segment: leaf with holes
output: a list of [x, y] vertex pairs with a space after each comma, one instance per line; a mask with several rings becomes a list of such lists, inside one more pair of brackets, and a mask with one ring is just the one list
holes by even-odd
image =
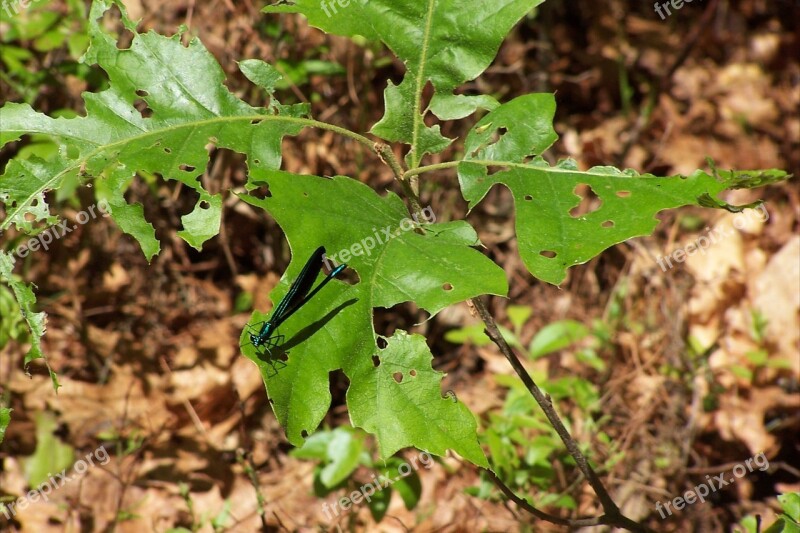
[[[466, 407], [441, 397], [441, 375], [430, 368], [431, 354], [421, 339], [399, 333], [388, 339], [389, 348], [379, 351], [372, 321], [373, 309], [411, 302], [433, 314], [450, 305], [481, 294], [505, 295], [507, 286], [505, 272], [473, 247], [480, 244], [473, 229], [465, 221], [435, 223], [435, 213], [429, 207], [423, 210], [424, 217], [410, 218], [400, 198], [389, 192], [384, 198], [356, 180], [340, 176], [330, 179], [261, 170], [251, 174], [252, 185], [267, 185], [271, 194], [263, 199], [242, 195], [242, 199], [269, 212], [283, 229], [292, 248], [292, 261], [283, 282], [270, 296], [277, 302], [316, 246], [325, 245], [330, 263], [346, 263], [359, 280], [352, 286], [338, 280], [330, 284], [280, 327], [284, 340], [270, 360], [261, 359], [251, 345], [246, 345], [248, 329], [242, 333], [243, 353], [260, 367], [276, 416], [286, 428], [289, 441], [297, 445], [318, 426], [330, 406], [329, 373], [341, 369], [351, 382], [347, 398], [352, 423], [376, 434], [384, 459], [403, 447], [414, 446], [442, 456], [450, 448], [477, 464], [486, 464], [477, 444], [474, 419]], [[256, 312], [249, 323], [256, 326], [269, 316]], [[393, 377], [396, 372], [405, 373], [405, 379], [398, 383]], [[429, 430], [432, 420], [439, 424], [436, 431]], [[383, 362], [376, 366], [375, 357]]]
[[[30, 232], [34, 221], [54, 222], [42, 196], [47, 190], [56, 189], [68, 178], [96, 178], [98, 200], [107, 200], [113, 218], [122, 229], [138, 240], [147, 258], [151, 259], [160, 250], [153, 226], [145, 220], [141, 204], [129, 205], [124, 196], [137, 172], [156, 174], [166, 179], [179, 181], [195, 192], [197, 197], [195, 208], [182, 218], [183, 228], [179, 235], [198, 250], [204, 242], [218, 233], [222, 206], [221, 195], [207, 192], [200, 182], [208, 163], [210, 148], [224, 148], [247, 154], [249, 164], [278, 168], [281, 161], [281, 141], [284, 136], [296, 134], [310, 122], [299, 116], [303, 108], [279, 105], [273, 98], [270, 108], [254, 108], [232, 94], [225, 86], [223, 69], [196, 38], [184, 47], [178, 34], [170, 38], [152, 32], [138, 34], [134, 23], [123, 14], [122, 23], [134, 35], [130, 48], [119, 49], [114, 38], [101, 28], [101, 19], [112, 4], [110, 0], [97, 0], [92, 6], [89, 33], [92, 42], [83, 62], [98, 64], [109, 75], [110, 87], [101, 93], [84, 93], [86, 116], [54, 119], [36, 112], [25, 104], [8, 103], [0, 109], [0, 146], [32, 133], [44, 134], [60, 143], [60, 153], [51, 161], [16, 159], [10, 162], [0, 181], [8, 216], [0, 225], [0, 231], [14, 223], [19, 230]], [[277, 77], [264, 65], [251, 61], [243, 64], [243, 72], [270, 94]]]
[[20, 310], [30, 332], [30, 341], [31, 345], [24, 359], [26, 370], [31, 361], [38, 359], [43, 359], [50, 375], [54, 390], [57, 391], [60, 386], [55, 372], [51, 369], [48, 361], [41, 349], [41, 340], [46, 328], [46, 315], [42, 312], [34, 312], [34, 306], [36, 301], [32, 286], [23, 282], [12, 273], [15, 261], [14, 256], [0, 250], [0, 280], [11, 288]]
[[472, 128], [465, 142], [465, 159], [458, 166], [459, 179], [463, 195], [472, 208], [482, 199], [493, 185], [502, 183], [510, 189], [515, 201], [518, 248], [524, 263], [532, 274], [547, 282], [561, 284], [568, 268], [588, 261], [609, 247], [637, 236], [650, 235], [659, 222], [655, 215], [662, 210], [687, 205], [700, 205], [733, 210], [737, 209], [714, 198], [725, 189], [764, 185], [787, 178], [783, 171], [742, 171], [708, 174], [699, 170], [690, 176], [659, 177], [608, 167], [597, 167], [581, 172], [573, 160], [565, 160], [552, 167], [539, 156], [558, 138], [552, 126], [556, 99], [550, 94], [529, 94], [517, 98], [490, 112]]
[[[477, 108], [492, 109], [498, 104], [488, 95], [453, 95], [454, 89], [479, 76], [490, 64], [507, 34], [516, 23], [544, 0], [495, 0], [489, 9], [483, 0], [411, 0], [403, 2], [388, 0], [352, 0], [343, 5], [334, 1], [295, 0], [291, 3], [280, 2], [264, 8], [267, 13], [285, 12], [300, 13], [307, 17], [310, 24], [329, 33], [346, 36], [361, 35], [369, 39], [380, 39], [405, 63], [407, 71], [402, 82], [396, 86], [390, 81], [385, 91], [385, 115], [372, 129], [373, 133], [387, 140], [408, 143], [411, 149], [406, 158], [409, 167], [415, 168], [426, 153], [439, 153], [452, 141], [442, 135], [438, 126], [428, 127], [424, 121], [429, 110], [441, 120], [450, 120], [467, 116]], [[428, 108], [423, 108], [423, 91], [429, 82], [435, 91]]]

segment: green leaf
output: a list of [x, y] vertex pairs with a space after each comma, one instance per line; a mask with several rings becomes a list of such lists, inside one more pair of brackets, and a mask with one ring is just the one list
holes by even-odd
[[[773, 524], [763, 531], [763, 533], [800, 533], [800, 524], [793, 520], [785, 516], [779, 516]], [[758, 531], [757, 524], [755, 517], [748, 517], [744, 520], [750, 519], [751, 529], [754, 533]], [[745, 523], [743, 519], [742, 523]]]
[[182, 221], [184, 229], [177, 234], [197, 250], [201, 250], [204, 242], [219, 233], [222, 210], [222, 195], [201, 195], [201, 201], [197, 204], [192, 212], [182, 217]]
[[745, 353], [745, 357], [756, 367], [764, 366], [768, 364], [769, 358], [769, 352], [766, 350], [760, 349], [762, 350], [758, 350], [750, 351]]
[[268, 95], [273, 95], [277, 83], [281, 80], [282, 76], [276, 68], [261, 60], [255, 59], [250, 59], [238, 62], [239, 67], [243, 74], [251, 81], [266, 91]]
[[[451, 141], [441, 135], [438, 125], [430, 127], [423, 122], [429, 110], [446, 120], [467, 116], [479, 107], [491, 109], [497, 105], [493, 99], [483, 96], [474, 97], [454, 96], [452, 91], [466, 82], [475, 79], [490, 65], [506, 35], [519, 20], [544, 0], [497, 0], [488, 11], [485, 2], [478, 0], [413, 0], [400, 3], [389, 0], [352, 0], [343, 7], [336, 2], [312, 0], [295, 0], [291, 3], [279, 2], [263, 9], [266, 13], [300, 13], [307, 17], [310, 24], [332, 34], [348, 36], [362, 35], [368, 39], [383, 41], [406, 66], [407, 72], [399, 86], [389, 82], [385, 92], [386, 109], [384, 117], [372, 128], [372, 133], [387, 140], [407, 143], [412, 147], [406, 158], [409, 167], [415, 168], [426, 153], [436, 153], [447, 147]], [[422, 92], [429, 82], [435, 91], [428, 109], [422, 109]]]
[[430, 105], [430, 111], [441, 120], [455, 120], [463, 118], [473, 113], [476, 109], [493, 110], [501, 104], [495, 98], [489, 95], [476, 95], [472, 96], [462, 95], [438, 95], [432, 101]]
[[19, 343], [26, 342], [28, 334], [27, 324], [21, 312], [14, 294], [10, 289], [0, 285], [0, 317], [3, 317], [0, 321], [0, 350], [6, 347], [12, 339]]
[[26, 284], [18, 279], [12, 272], [15, 260], [13, 256], [0, 250], [0, 280], [10, 287], [15, 297], [23, 318], [27, 324], [31, 335], [30, 338], [31, 346], [24, 359], [24, 363], [26, 370], [31, 361], [38, 359], [43, 359], [48, 370], [55, 392], [60, 387], [56, 374], [51, 368], [41, 349], [41, 340], [46, 330], [46, 314], [42, 312], [34, 312], [35, 298], [31, 285]]
[[403, 501], [406, 509], [410, 510], [415, 508], [419, 501], [422, 489], [421, 481], [417, 472], [412, 472], [411, 474], [396, 481], [391, 487], [399, 493]]
[[518, 330], [525, 324], [532, 314], [533, 310], [530, 306], [510, 305], [506, 311], [510, 321], [516, 330]]
[[326, 454], [329, 463], [322, 469], [320, 478], [324, 485], [329, 488], [334, 487], [349, 476], [359, 466], [359, 458], [363, 448], [363, 444], [362, 440], [356, 437], [352, 432], [337, 428], [332, 433], [332, 438], [328, 443]]
[[14, 409], [6, 408], [0, 408], [0, 443], [3, 442], [6, 430], [11, 420], [11, 413]]
[[477, 424], [475, 418], [465, 405], [442, 397], [440, 384], [444, 374], [432, 370], [431, 365], [432, 357], [422, 337], [398, 330], [393, 337], [386, 339], [388, 346], [378, 353], [378, 367], [363, 367], [361, 373], [354, 376], [348, 394], [348, 405], [362, 399], [366, 405], [372, 404], [372, 411], [351, 408], [351, 417], [356, 424], [377, 436], [384, 458], [389, 450], [394, 451], [404, 447], [413, 446], [426, 450], [433, 454], [444, 456], [447, 449], [452, 449], [478, 466], [489, 466], [477, 441]]
[[33, 455], [23, 461], [24, 468], [30, 487], [38, 487], [52, 475], [67, 469], [72, 465], [75, 457], [73, 448], [61, 442], [54, 434], [58, 425], [54, 416], [46, 411], [35, 414], [36, 438], [36, 447]]
[[[692, 175], [661, 178], [651, 175], [640, 175], [631, 170], [621, 171], [612, 167], [595, 167], [585, 172], [579, 171], [574, 161], [566, 160], [552, 166], [539, 156], [557, 137], [552, 127], [555, 104], [551, 94], [530, 94], [519, 97], [487, 114], [469, 133], [465, 145], [465, 160], [457, 167], [462, 193], [472, 209], [494, 185], [502, 183], [511, 190], [517, 211], [516, 224], [519, 251], [525, 265], [532, 274], [549, 283], [561, 284], [568, 268], [588, 261], [609, 247], [634, 237], [650, 234], [659, 222], [655, 215], [662, 210], [687, 205], [701, 205], [730, 208], [714, 198], [725, 189], [770, 183], [787, 178], [786, 172], [773, 170], [763, 172], [747, 171], [717, 173], [717, 178], [699, 170]], [[600, 206], [584, 215], [572, 215], [571, 211], [581, 204], [582, 198], [574, 191], [581, 185], [588, 186], [600, 200]], [[489, 174], [490, 167], [500, 167], [497, 172]]]
[[287, 89], [293, 86], [301, 86], [306, 84], [310, 81], [310, 76], [315, 74], [331, 76], [344, 74], [345, 70], [342, 66], [334, 62], [308, 59], [295, 62], [284, 60], [277, 60], [276, 67], [285, 74], [286, 80], [279, 80], [276, 84], [276, 89]]
[[[243, 346], [244, 354], [259, 366], [278, 419], [286, 428], [289, 441], [300, 446], [304, 435], [314, 432], [330, 406], [329, 373], [341, 368], [350, 381], [347, 400], [353, 424], [377, 435], [382, 458], [388, 458], [401, 448], [413, 446], [441, 456], [450, 448], [477, 465], [486, 462], [477, 444], [474, 418], [465, 406], [441, 395], [442, 374], [431, 370], [432, 356], [421, 338], [398, 331], [383, 351], [378, 348], [372, 321], [373, 307], [390, 307], [409, 300], [434, 315], [447, 306], [481, 294], [506, 294], [507, 284], [504, 271], [472, 247], [479, 245], [476, 233], [466, 222], [421, 224], [409, 216], [400, 198], [389, 192], [383, 198], [362, 183], [342, 176], [329, 179], [256, 169], [250, 176], [252, 186], [267, 185], [271, 194], [263, 199], [242, 195], [244, 201], [268, 211], [285, 231], [292, 250], [292, 261], [283, 280], [270, 296], [276, 302], [283, 296], [300, 268], [318, 245], [325, 245], [330, 261], [346, 262], [360, 280], [354, 286], [335, 280], [281, 326], [289, 359], [284, 363], [261, 360], [252, 345]], [[250, 324], [257, 324], [269, 315], [255, 312]], [[249, 331], [244, 330], [240, 341], [245, 345]], [[436, 219], [432, 211], [425, 215], [428, 221]], [[402, 382], [395, 381], [395, 373], [404, 375]]]
[[301, 447], [294, 448], [290, 451], [290, 455], [297, 458], [324, 462], [328, 460], [328, 447], [334, 436], [334, 431], [318, 431], [307, 438]]
[[[159, 248], [152, 225], [145, 220], [141, 205], [128, 205], [124, 195], [136, 173], [160, 175], [165, 179], [178, 181], [197, 193], [195, 209], [183, 218], [182, 238], [196, 249], [217, 233], [221, 215], [221, 197], [205, 191], [199, 179], [207, 168], [210, 147], [223, 148], [248, 154], [248, 165], [277, 168], [281, 161], [281, 139], [286, 135], [293, 135], [312, 122], [298, 117], [297, 110], [276, 105], [265, 108], [254, 108], [230, 93], [224, 84], [224, 72], [218, 63], [196, 38], [184, 47], [179, 34], [169, 38], [150, 32], [139, 35], [121, 3], [122, 23], [134, 34], [130, 49], [117, 49], [115, 37], [106, 33], [99, 21], [112, 4], [111, 0], [98, 0], [92, 4], [89, 28], [91, 44], [83, 60], [87, 63], [96, 63], [107, 73], [110, 84], [109, 90], [98, 93], [84, 93], [86, 116], [55, 119], [35, 112], [28, 105], [9, 103], [0, 108], [0, 146], [33, 133], [48, 135], [59, 143], [60, 153], [50, 161], [35, 159], [11, 161], [0, 179], [8, 216], [0, 225], [0, 231], [14, 223], [20, 231], [31, 232], [34, 224], [44, 220], [49, 224], [54, 222], [44, 201], [44, 191], [57, 188], [69, 178], [96, 178], [98, 198], [106, 199], [111, 207], [112, 216], [122, 230], [136, 238], [149, 261]], [[245, 69], [261, 83], [269, 85], [264, 70], [245, 62]]]
[[372, 516], [376, 523], [379, 523], [383, 518], [388, 510], [392, 494], [392, 487], [388, 487], [377, 491], [375, 494], [371, 496], [368, 504]]
[[565, 348], [589, 335], [589, 329], [579, 322], [572, 320], [563, 320], [549, 324], [541, 329], [536, 335], [532, 341], [529, 350], [532, 358], [537, 358], [545, 355]]
[[[387, 468], [382, 469], [384, 475], [393, 479], [392, 488], [397, 491], [403, 501], [406, 508], [410, 510], [416, 507], [420, 499], [422, 488], [418, 472], [407, 463], [397, 458], [398, 459], [387, 464]], [[400, 472], [399, 468], [403, 465], [406, 465], [406, 475], [401, 474], [391, 478], [392, 474]]]
[[463, 344], [470, 343], [475, 346], [479, 347], [489, 345], [493, 342], [491, 340], [484, 331], [485, 327], [483, 324], [474, 324], [467, 326], [451, 330], [446, 332], [444, 337], [446, 341], [455, 344]]
[[777, 497], [783, 511], [788, 517], [797, 522], [800, 522], [800, 493], [796, 492], [792, 492], [790, 493], [782, 494]]
[[753, 374], [751, 370], [744, 366], [736, 364], [729, 366], [730, 372], [734, 375], [740, 378], [747, 380], [752, 380]]

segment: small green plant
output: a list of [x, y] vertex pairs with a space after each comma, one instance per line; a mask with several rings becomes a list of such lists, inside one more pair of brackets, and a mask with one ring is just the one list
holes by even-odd
[[213, 517], [209, 511], [204, 511], [200, 517], [197, 517], [194, 507], [194, 503], [192, 499], [189, 485], [185, 483], [181, 482], [178, 486], [180, 494], [186, 504], [190, 516], [191, 524], [188, 528], [184, 527], [172, 528], [168, 529], [165, 533], [194, 533], [203, 529], [208, 526], [215, 532], [220, 533], [227, 530], [230, 517], [230, 501], [226, 499], [222, 510]]
[[[502, 410], [489, 413], [487, 422], [480, 434], [481, 441], [488, 449], [492, 468], [518, 492], [532, 495], [536, 507], [551, 506], [574, 510], [576, 503], [569, 494], [548, 492], [558, 481], [553, 465], [558, 461], [573, 464], [560, 439], [521, 382], [508, 376], [496, 376], [497, 383], [509, 389]], [[533, 313], [531, 307], [510, 305], [506, 311], [513, 330], [499, 327], [505, 339], [528, 358], [534, 360], [562, 350], [570, 349], [578, 361], [602, 372], [606, 367], [602, 351], [609, 346], [610, 333], [607, 326], [600, 320], [595, 321], [591, 329], [574, 320], [563, 320], [549, 324], [538, 331], [526, 349], [522, 346], [521, 335]], [[547, 383], [543, 388], [553, 400], [574, 402], [577, 412], [581, 413], [587, 433], [596, 435], [598, 441], [608, 445], [608, 459], [602, 469], [609, 468], [622, 457], [615, 453], [613, 441], [601, 430], [604, 419], [598, 418], [599, 396], [595, 385], [583, 378], [571, 377], [547, 381], [544, 376], [535, 376], [536, 380]], [[450, 330], [445, 336], [448, 341], [458, 343], [469, 342], [480, 347], [491, 342], [479, 325]], [[484, 498], [495, 498], [497, 493], [489, 479], [484, 475], [479, 486], [468, 490], [470, 494]], [[566, 418], [566, 424], [571, 425], [570, 419]]]
[[[21, 9], [18, 5], [16, 11], [12, 6], [14, 2], [3, 2], [0, 6], [0, 17], [6, 26], [0, 38], [0, 61], [4, 68], [0, 70], [0, 79], [6, 83], [28, 103], [33, 103], [38, 97], [42, 88], [56, 83], [55, 76], [75, 76], [81, 79], [99, 79], [92, 72], [89, 66], [78, 61], [89, 45], [85, 4], [80, 0], [67, 0], [67, 10], [63, 14], [49, 6], [49, 1], [36, 1]], [[60, 48], [66, 48], [67, 58], [48, 68], [40, 68], [44, 55]]]
[[770, 357], [770, 352], [765, 344], [767, 321], [761, 312], [757, 310], [752, 310], [750, 324], [750, 337], [759, 347], [754, 350], [748, 351], [745, 355], [748, 361], [749, 365], [732, 365], [730, 371], [737, 376], [752, 381], [756, 379], [760, 372], [767, 369], [790, 369], [792, 366], [790, 362], [785, 359]]
[[[513, 331], [498, 325], [501, 333], [508, 344], [530, 359], [534, 360], [569, 347], [586, 340], [586, 342], [573, 352], [577, 360], [599, 371], [605, 370], [606, 364], [599, 352], [603, 348], [608, 346], [610, 334], [609, 327], [602, 321], [596, 319], [591, 329], [579, 322], [572, 320], [562, 320], [549, 324], [538, 331], [528, 346], [524, 346], [521, 338], [523, 329], [533, 313], [533, 309], [528, 306], [509, 305], [507, 309], [508, 318], [513, 327]], [[485, 334], [483, 324], [476, 324], [459, 328], [455, 328], [445, 333], [445, 340], [455, 344], [463, 344], [468, 343], [480, 347], [492, 344], [491, 339]]]
[[[565, 450], [558, 435], [520, 382], [508, 376], [496, 376], [496, 382], [509, 389], [502, 410], [489, 413], [486, 425], [480, 435], [481, 441], [488, 449], [492, 469], [506, 480], [509, 486], [524, 494], [532, 494], [535, 507], [554, 506], [569, 509], [575, 509], [575, 502], [569, 494], [549, 492], [558, 483], [554, 463], [573, 465], [573, 460]], [[608, 458], [600, 469], [607, 470], [621, 459], [613, 441], [601, 430], [607, 418], [599, 415], [599, 395], [596, 387], [588, 380], [576, 377], [568, 377], [549, 381], [543, 388], [555, 402], [574, 402], [574, 412], [580, 413], [583, 427], [587, 434], [593, 434], [606, 449], [605, 453]], [[474, 496], [487, 497], [496, 493], [488, 479], [484, 476], [480, 487], [470, 491]], [[565, 423], [568, 427], [572, 425], [570, 417], [565, 417]], [[588, 451], [588, 446], [583, 446], [583, 451]]]
[[765, 529], [761, 529], [761, 520], [760, 516], [751, 515], [744, 518], [739, 522], [739, 526], [735, 530], [739, 533], [800, 533], [800, 492], [793, 492], [780, 495], [777, 498], [781, 508], [782, 512], [773, 523]]
[[[417, 472], [418, 467], [430, 468], [432, 460], [429, 455], [425, 460], [407, 462], [400, 457], [394, 456], [385, 461], [375, 462], [366, 446], [366, 436], [363, 432], [345, 427], [340, 427], [332, 430], [320, 430], [307, 439], [303, 447], [292, 451], [291, 455], [297, 458], [319, 462], [314, 472], [314, 488], [316, 496], [323, 498], [334, 492], [343, 494], [340, 506], [324, 504], [322, 510], [326, 517], [332, 521], [351, 505], [365, 502], [376, 522], [380, 522], [386, 514], [394, 490], [398, 493], [408, 510], [415, 508], [421, 495], [421, 482]], [[359, 466], [373, 472], [371, 478], [357, 479], [356, 475]], [[343, 498], [350, 501], [342, 503]]]

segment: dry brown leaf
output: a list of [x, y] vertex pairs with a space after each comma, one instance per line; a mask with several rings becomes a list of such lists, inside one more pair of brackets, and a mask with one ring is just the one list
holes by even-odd
[[790, 362], [796, 375], [800, 374], [800, 301], [800, 236], [796, 235], [771, 258], [765, 269], [756, 279], [751, 289], [755, 306], [767, 320], [766, 330], [769, 339], [779, 347], [777, 356]]

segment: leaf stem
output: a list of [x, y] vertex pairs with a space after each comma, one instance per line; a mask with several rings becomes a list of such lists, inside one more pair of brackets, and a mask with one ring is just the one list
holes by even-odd
[[405, 178], [409, 178], [426, 172], [439, 170], [457, 167], [462, 161], [449, 161], [451, 162], [446, 162], [423, 166], [422, 166], [406, 171], [404, 175]]
[[411, 204], [413, 214], [422, 215], [422, 209], [419, 201], [418, 186], [416, 179], [409, 179], [403, 169], [401, 164], [395, 156], [393, 151], [390, 146], [384, 143], [378, 142], [373, 145], [373, 150], [392, 171], [395, 177], [400, 183]]

